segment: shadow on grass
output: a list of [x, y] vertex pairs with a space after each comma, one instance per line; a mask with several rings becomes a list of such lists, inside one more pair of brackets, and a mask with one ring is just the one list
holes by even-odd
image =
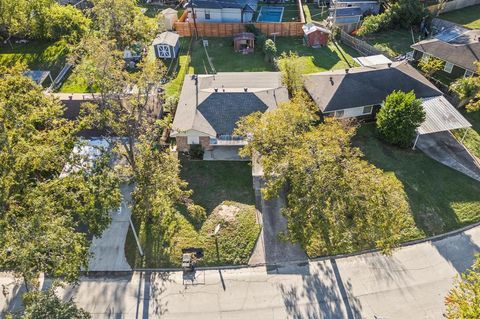
[[423, 231], [425, 236], [436, 235], [453, 230], [480, 220], [480, 183], [429, 158], [418, 150], [402, 149], [388, 145], [379, 140], [375, 133], [374, 124], [364, 124], [359, 129], [353, 140], [353, 144], [359, 147], [365, 155], [365, 159], [379, 168], [387, 172], [394, 173], [403, 184], [417, 227]]

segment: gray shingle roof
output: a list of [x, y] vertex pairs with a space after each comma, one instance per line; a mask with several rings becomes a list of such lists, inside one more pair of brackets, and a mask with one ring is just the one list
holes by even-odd
[[476, 70], [475, 62], [480, 60], [480, 30], [469, 30], [463, 34], [447, 42], [445, 42], [436, 38], [424, 40], [412, 45], [411, 48], [428, 54], [461, 67], [475, 72]]
[[[263, 112], [275, 109], [280, 103], [288, 101], [288, 93], [286, 88], [282, 86], [280, 72], [234, 72], [230, 73], [219, 73], [215, 75], [197, 75], [198, 83], [198, 90], [194, 76], [188, 74], [185, 78], [174, 120], [172, 136], [191, 130], [197, 131], [213, 137], [220, 135], [231, 135], [239, 118], [257, 111]], [[243, 91], [247, 87], [247, 92]]]
[[348, 72], [341, 70], [305, 75], [304, 86], [323, 113], [338, 110], [364, 106], [381, 104], [388, 95], [395, 90], [400, 90], [406, 92], [413, 90], [418, 98], [424, 98], [443, 95], [440, 91], [416, 70], [405, 61], [392, 63], [390, 67], [387, 65], [376, 65], [368, 67], [351, 68]]
[[167, 31], [165, 32], [164, 32], [159, 35], [153, 40], [152, 45], [165, 44], [169, 45], [170, 46], [175, 47], [179, 40], [179, 35], [176, 33]]

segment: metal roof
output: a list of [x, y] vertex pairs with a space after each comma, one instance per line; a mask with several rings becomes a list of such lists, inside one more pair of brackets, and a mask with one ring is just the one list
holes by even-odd
[[50, 71], [34, 70], [24, 71], [24, 75], [30, 78], [38, 84], [41, 85], [50, 75]]
[[385, 56], [381, 54], [377, 55], [376, 55], [361, 57], [354, 58], [352, 59], [360, 65], [365, 67], [370, 66], [384, 64], [392, 63], [392, 61]]
[[422, 100], [422, 105], [426, 113], [426, 119], [417, 129], [417, 133], [420, 135], [452, 130], [457, 129], [470, 127], [472, 126], [455, 108], [444, 96], [436, 96], [438, 97], [427, 98]]

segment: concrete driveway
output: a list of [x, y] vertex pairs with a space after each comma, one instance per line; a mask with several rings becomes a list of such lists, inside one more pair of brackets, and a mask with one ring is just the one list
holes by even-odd
[[457, 141], [450, 132], [446, 131], [447, 132], [441, 132], [423, 135], [420, 136], [417, 144], [417, 148], [423, 151], [428, 156], [435, 160], [460, 172], [470, 177], [480, 181], [480, 163], [466, 150], [464, 146]]
[[[442, 239], [415, 244], [398, 249], [390, 256], [384, 256], [378, 253], [367, 253], [349, 257], [312, 261], [304, 263], [282, 263], [274, 273], [263, 267], [232, 269], [197, 270], [195, 283], [182, 283], [182, 272], [136, 272], [127, 274], [121, 273], [107, 277], [82, 277], [77, 286], [64, 288], [58, 292], [66, 298], [73, 297], [77, 304], [91, 313], [94, 318], [209, 318], [311, 318], [315, 319], [356, 318], [408, 319], [427, 318], [441, 318], [444, 311], [444, 298], [458, 273], [463, 271], [473, 263], [475, 253], [480, 251], [480, 226]], [[7, 298], [0, 298], [0, 312], [20, 298], [14, 294], [20, 287], [11, 283], [13, 279], [6, 273], [0, 276], [0, 283], [7, 285]]]
[[122, 198], [121, 207], [116, 211], [111, 212], [112, 220], [110, 225], [103, 233], [101, 237], [93, 239], [90, 249], [92, 256], [89, 262], [89, 271], [131, 271], [132, 269], [128, 263], [125, 256], [125, 243], [128, 230], [130, 226], [129, 222], [131, 214], [130, 205], [131, 193], [133, 186], [129, 185], [122, 185], [121, 190]]

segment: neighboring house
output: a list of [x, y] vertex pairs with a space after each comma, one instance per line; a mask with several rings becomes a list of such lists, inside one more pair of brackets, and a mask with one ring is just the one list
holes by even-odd
[[380, 4], [378, 1], [374, 0], [332, 0], [330, 4], [330, 7], [335, 8], [354, 7], [358, 7], [362, 10], [362, 14], [378, 14], [380, 9]]
[[195, 13], [195, 18], [196, 22], [239, 22], [243, 23], [252, 21], [254, 13], [257, 8], [258, 0], [190, 0], [185, 4], [185, 8], [188, 12], [188, 19], [191, 23], [193, 21], [192, 6]]
[[179, 39], [179, 35], [170, 31], [166, 31], [157, 36], [154, 40], [152, 44], [154, 48], [155, 53], [155, 57], [164, 59], [171, 58], [176, 58], [180, 47]]
[[304, 75], [304, 86], [321, 111], [325, 116], [333, 116], [337, 118], [374, 118], [386, 97], [396, 89], [405, 92], [414, 91], [417, 98], [429, 98], [442, 96], [442, 92], [431, 83], [413, 67], [405, 61], [393, 63], [360, 67], [344, 70], [340, 70]]
[[193, 144], [201, 144], [204, 150], [211, 150], [216, 147], [229, 146], [242, 146], [247, 142], [238, 136], [233, 136], [233, 132], [237, 122], [240, 118], [255, 112], [266, 112], [277, 108], [280, 103], [288, 101], [288, 91], [282, 84], [280, 72], [233, 72], [231, 73], [220, 73], [212, 75], [187, 75], [185, 78], [172, 127], [171, 137], [176, 138], [177, 150], [182, 151], [188, 151]]
[[444, 61], [445, 63], [443, 70], [450, 78], [457, 78], [463, 76], [471, 76], [478, 71], [475, 62], [480, 61], [480, 30], [456, 29], [455, 32], [448, 30], [440, 33], [433, 38], [421, 41], [411, 46], [414, 51], [413, 57], [417, 60], [430, 57], [435, 57]]
[[343, 8], [336, 8], [330, 9], [328, 20], [331, 23], [335, 26], [342, 28], [345, 32], [349, 33], [357, 29], [360, 25], [361, 20], [363, 15], [362, 10], [358, 7], [345, 7]]

